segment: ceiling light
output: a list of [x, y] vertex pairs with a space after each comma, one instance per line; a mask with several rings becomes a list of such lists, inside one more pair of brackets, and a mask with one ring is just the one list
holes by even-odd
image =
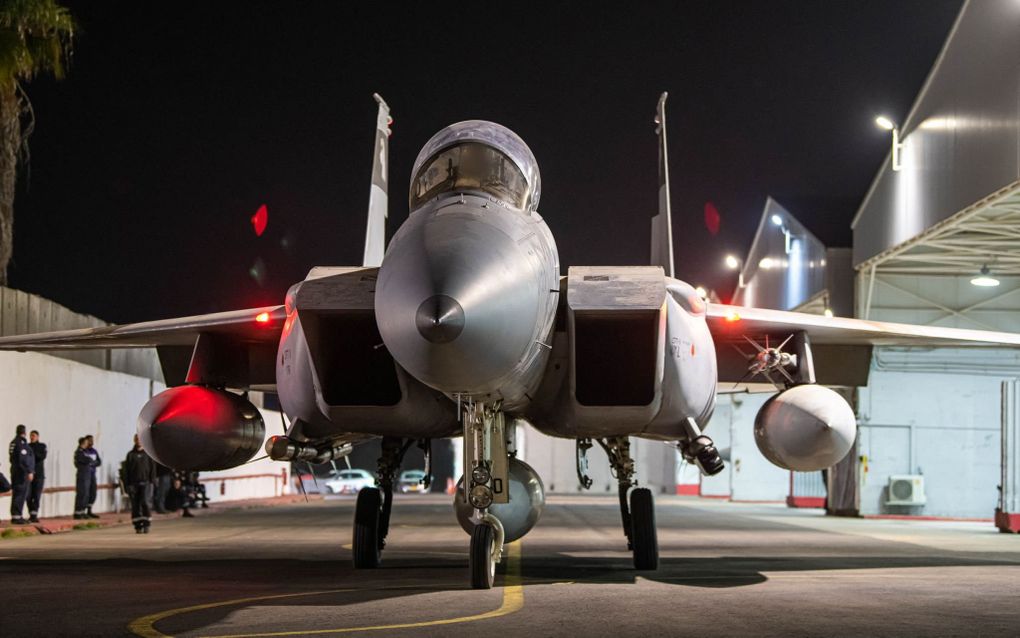
[[994, 287], [1000, 284], [999, 280], [991, 276], [990, 270], [986, 264], [981, 269], [979, 275], [971, 280], [970, 283], [975, 286], [982, 287]]
[[771, 221], [774, 225], [778, 226], [782, 226], [783, 222], [782, 217], [778, 214], [773, 214], [771, 217]]
[[733, 255], [726, 255], [725, 260], [725, 264], [727, 268], [732, 269], [730, 270], [739, 268], [740, 264], [740, 260]]
[[770, 257], [765, 257], [760, 260], [759, 265], [760, 268], [767, 270], [773, 267], [774, 262]]

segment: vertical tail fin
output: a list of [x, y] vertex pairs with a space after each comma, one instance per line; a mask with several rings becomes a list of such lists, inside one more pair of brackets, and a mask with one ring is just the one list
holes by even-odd
[[380, 95], [372, 94], [378, 104], [377, 127], [373, 155], [373, 167], [368, 210], [367, 227], [363, 262], [363, 266], [380, 266], [384, 255], [386, 239], [385, 235], [388, 206], [388, 142], [392, 120], [389, 107]]
[[659, 144], [659, 190], [658, 194], [659, 206], [658, 214], [652, 218], [651, 257], [651, 264], [660, 266], [664, 269], [666, 276], [674, 277], [674, 269], [668, 163], [665, 112], [667, 93], [663, 92], [658, 101], [655, 121]]

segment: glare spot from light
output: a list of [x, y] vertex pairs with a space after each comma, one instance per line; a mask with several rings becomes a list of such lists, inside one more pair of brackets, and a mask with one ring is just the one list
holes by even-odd
[[759, 267], [765, 270], [769, 270], [775, 265], [774, 260], [769, 257], [763, 257], [759, 262]]
[[782, 226], [783, 222], [783, 221], [782, 217], [778, 214], [773, 214], [770, 219], [773, 224], [777, 226]]
[[706, 299], [707, 297], [707, 290], [702, 286], [698, 286], [695, 290], [696, 294], [702, 299]]
[[825, 308], [823, 314], [824, 316], [828, 318], [832, 318], [834, 316], [833, 312], [831, 308]]
[[740, 265], [740, 260], [733, 255], [727, 255], [725, 258], [725, 264], [727, 268], [733, 270], [737, 269]]
[[740, 321], [740, 315], [735, 311], [731, 310], [726, 313], [724, 317], [725, 321], [730, 322], [735, 322]]
[[896, 126], [894, 122], [883, 114], [875, 118], [875, 124], [880, 128], [889, 131], [893, 130]]
[[270, 320], [270, 314], [267, 312], [262, 312], [255, 316], [255, 321], [259, 323], [268, 323]]

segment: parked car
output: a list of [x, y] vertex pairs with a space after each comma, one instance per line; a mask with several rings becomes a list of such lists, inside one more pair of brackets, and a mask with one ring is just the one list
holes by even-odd
[[334, 478], [327, 479], [324, 483], [327, 493], [336, 494], [357, 494], [362, 488], [375, 486], [376, 481], [374, 476], [366, 470], [360, 469], [345, 469], [340, 471]]
[[423, 482], [426, 475], [423, 470], [405, 470], [399, 475], [397, 485], [398, 489], [400, 493], [424, 493], [428, 491]]

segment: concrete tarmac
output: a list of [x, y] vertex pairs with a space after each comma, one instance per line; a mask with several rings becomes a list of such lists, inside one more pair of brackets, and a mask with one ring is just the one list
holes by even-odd
[[342, 498], [160, 522], [149, 535], [136, 535], [129, 526], [0, 541], [0, 636], [322, 636], [352, 634], [383, 636], [562, 636], [1017, 635], [1020, 631], [1020, 536], [999, 534], [990, 523], [839, 519], [773, 505], [745, 505], [660, 495], [657, 505], [661, 566], [657, 572], [634, 572], [621, 529], [614, 497], [552, 497], [537, 528], [508, 551], [493, 591], [470, 590], [467, 567], [468, 537], [456, 524], [447, 496], [398, 496], [382, 568], [355, 572], [350, 551], [353, 499]]

